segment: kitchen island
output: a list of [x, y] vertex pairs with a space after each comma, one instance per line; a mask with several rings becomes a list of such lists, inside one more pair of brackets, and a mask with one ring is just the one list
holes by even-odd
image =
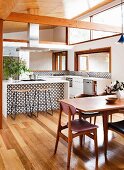
[[[29, 97], [31, 105], [33, 105], [34, 99], [34, 95], [36, 90], [39, 89], [49, 88], [52, 90], [50, 90], [52, 106], [54, 110], [59, 108], [59, 104], [58, 100], [65, 99], [69, 98], [69, 82], [65, 80], [49, 79], [43, 79], [45, 80], [27, 81], [16, 81], [12, 83], [11, 83], [7, 81], [3, 81], [3, 114], [5, 118], [11, 113], [11, 107], [13, 98], [13, 94], [12, 91], [15, 90], [19, 90], [30, 89], [30, 92]], [[23, 107], [19, 108], [17, 108], [17, 112], [19, 113], [23, 113], [25, 110], [25, 108]], [[21, 96], [18, 95], [18, 102], [19, 102], [23, 104], [24, 100], [23, 101], [23, 96], [19, 95]], [[44, 103], [44, 98], [43, 93], [40, 98], [41, 102]], [[45, 111], [45, 108], [43, 104], [40, 109], [41, 111]], [[35, 111], [37, 106], [37, 105], [35, 105], [34, 108]], [[50, 109], [49, 102], [48, 104], [48, 109]]]

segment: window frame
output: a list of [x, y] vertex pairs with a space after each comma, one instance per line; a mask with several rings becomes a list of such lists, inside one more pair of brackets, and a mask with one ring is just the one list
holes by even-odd
[[[78, 72], [79, 71], [88, 71], [88, 56], [84, 56], [78, 55]], [[80, 67], [80, 58], [82, 57], [86, 58], [86, 69], [80, 69], [82, 70], [79, 69]]]
[[[93, 39], [93, 30], [90, 30], [90, 40], [88, 40], [80, 42], [74, 43], [70, 43], [70, 40], [69, 35], [70, 37], [69, 29], [67, 29], [68, 35], [67, 33], [68, 39], [67, 37], [68, 41], [68, 45], [74, 45], [88, 42], [92, 41], [97, 40], [108, 38], [118, 36], [122, 34], [120, 33], [118, 33], [114, 35], [107, 36], [96, 38]], [[99, 12], [97, 12], [94, 14], [90, 16], [87, 17], [90, 17], [90, 21], [91, 23], [93, 19], [93, 15], [94, 16], [98, 14], [111, 9], [121, 5], [122, 4], [117, 4], [113, 6], [103, 10]], [[124, 5], [124, 2], [123, 3]]]
[[[61, 52], [53, 52], [52, 55], [52, 71], [67, 71], [67, 70], [68, 62], [67, 64], [68, 58], [68, 52], [67, 51], [63, 51]], [[65, 57], [65, 70], [62, 70], [62, 58], [63, 54]], [[58, 54], [60, 57], [59, 67], [58, 65]]]
[[79, 58], [78, 60], [79, 57], [77, 56], [84, 54], [99, 53], [108, 52], [109, 54], [109, 73], [111, 73], [111, 47], [104, 47], [106, 48], [101, 48], [88, 50], [80, 51], [75, 52], [74, 59], [74, 71], [79, 71], [79, 67], [78, 62], [79, 64]]

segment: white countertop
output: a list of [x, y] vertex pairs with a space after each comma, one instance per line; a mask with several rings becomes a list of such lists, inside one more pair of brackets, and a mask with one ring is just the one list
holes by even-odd
[[40, 76], [39, 78], [44, 80], [46, 81], [25, 81], [17, 80], [13, 80], [13, 82], [10, 82], [6, 80], [3, 80], [3, 83], [10, 85], [8, 84], [39, 84], [54, 83], [68, 83], [68, 81], [64, 79], [67, 77], [73, 78], [76, 79], [85, 79], [98, 81], [105, 80], [111, 80], [109, 79], [103, 78], [89, 77], [78, 76], [72, 75], [63, 75], [61, 76]]
[[22, 81], [14, 80], [14, 82], [10, 82], [5, 80], [5, 81], [2, 82], [8, 85], [13, 85], [16, 84], [14, 85], [19, 84], [40, 84], [53, 83], [70, 83], [68, 81], [64, 80], [50, 79], [47, 80], [47, 79], [44, 81]]

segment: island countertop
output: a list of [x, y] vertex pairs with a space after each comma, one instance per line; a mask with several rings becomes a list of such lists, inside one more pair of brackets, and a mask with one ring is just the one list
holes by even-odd
[[43, 79], [43, 81], [37, 80], [34, 81], [30, 80], [26, 80], [28, 81], [24, 80], [20, 81], [22, 80], [15, 80], [12, 82], [10, 82], [5, 80], [2, 82], [8, 85], [21, 84], [38, 84], [51, 83], [70, 83], [66, 80], [56, 79], [49, 78], [51, 79], [45, 78], [47, 79]]
[[[11, 113], [11, 104], [13, 100], [13, 90], [26, 89], [30, 89], [30, 101], [34, 100], [33, 99], [34, 94], [36, 90], [40, 88], [40, 89], [49, 88], [51, 89], [51, 93], [52, 99], [53, 109], [58, 109], [59, 107], [59, 103], [57, 102], [61, 99], [65, 99], [69, 98], [69, 82], [65, 80], [55, 79], [47, 79], [47, 77], [45, 81], [17, 81], [17, 80], [13, 82], [5, 81], [3, 81], [3, 113], [4, 117], [8, 117], [6, 116]], [[44, 111], [44, 108], [41, 108], [41, 111]], [[21, 98], [20, 94], [18, 97]], [[22, 109], [22, 113], [23, 111], [25, 109]], [[20, 110], [17, 111], [20, 112]], [[42, 100], [44, 100], [43, 98]], [[23, 99], [22, 100], [23, 102]]]

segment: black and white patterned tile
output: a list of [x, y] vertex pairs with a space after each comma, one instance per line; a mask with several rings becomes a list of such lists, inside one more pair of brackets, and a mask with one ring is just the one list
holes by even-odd
[[47, 71], [45, 72], [34, 72], [34, 74], [41, 76], [54, 76], [52, 75], [57, 76], [67, 75], [78, 76], [89, 77], [104, 78], [111, 79], [111, 73], [105, 72], [91, 72], [77, 71], [61, 71], [57, 72], [53, 71], [52, 73], [52, 71], [48, 72]]
[[[64, 99], [64, 83], [49, 83], [45, 84], [45, 83], [43, 84], [21, 84], [7, 85], [7, 114], [10, 114], [11, 112], [11, 108], [13, 100], [13, 90], [21, 90], [30, 89], [29, 96], [29, 101], [32, 108], [34, 102], [34, 111], [38, 110], [37, 109], [38, 96], [37, 93], [35, 98], [34, 100], [35, 91], [39, 90], [37, 89], [50, 88], [50, 91], [51, 101], [53, 109], [58, 109], [59, 107], [59, 100]], [[25, 98], [23, 93], [17, 93], [17, 105], [22, 107], [17, 107], [17, 112], [19, 113], [26, 112], [25, 105]], [[40, 111], [45, 111], [45, 96], [44, 92], [40, 92], [40, 96], [39, 94], [40, 100]], [[47, 92], [47, 107], [49, 111], [51, 109], [49, 97]], [[29, 113], [30, 109], [28, 101], [28, 97], [26, 98], [27, 104], [27, 110]]]

